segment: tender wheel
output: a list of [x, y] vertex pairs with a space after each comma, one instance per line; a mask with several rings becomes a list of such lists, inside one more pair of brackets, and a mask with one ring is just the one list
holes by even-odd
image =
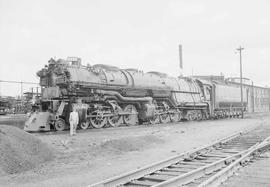
[[89, 127], [90, 123], [89, 121], [85, 121], [87, 122], [83, 122], [79, 124], [80, 128], [84, 130], [85, 130]]
[[150, 124], [156, 124], [160, 123], [160, 117], [157, 113], [156, 115], [155, 113], [154, 118], [149, 120]]
[[169, 114], [163, 113], [165, 114], [161, 114], [160, 117], [161, 124], [162, 123], [166, 123], [170, 122], [170, 118]]
[[127, 105], [126, 107], [125, 105], [124, 112], [126, 113], [130, 113], [128, 114], [123, 116], [123, 120], [125, 124], [130, 125], [136, 125], [138, 122], [138, 114], [135, 106], [131, 105]]
[[66, 128], [66, 124], [64, 120], [60, 118], [58, 118], [55, 122], [54, 126], [57, 131], [62, 131]]
[[180, 114], [178, 113], [170, 113], [170, 118], [171, 122], [173, 122], [174, 123], [179, 121], [180, 119]]
[[95, 128], [101, 128], [105, 126], [107, 122], [107, 118], [103, 116], [103, 113], [101, 112], [94, 112], [90, 115], [95, 115], [95, 117], [90, 117], [90, 121], [91, 125]]

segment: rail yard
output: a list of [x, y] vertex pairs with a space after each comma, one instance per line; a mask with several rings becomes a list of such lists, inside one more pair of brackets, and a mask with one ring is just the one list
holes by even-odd
[[[0, 148], [4, 153], [0, 159], [2, 176], [0, 182], [6, 186], [87, 186], [91, 187], [99, 186], [209, 186], [226, 185], [226, 181], [240, 169], [251, 162], [257, 160], [269, 150], [270, 124], [270, 89], [244, 83], [242, 89], [240, 84], [232, 78], [226, 79], [222, 76], [200, 76], [186, 77], [180, 76], [176, 78], [160, 72], [145, 72], [134, 69], [122, 69], [112, 66], [98, 64], [85, 66], [81, 64], [81, 58], [74, 58], [51, 60], [37, 74], [40, 79], [41, 93], [37, 93], [35, 98], [24, 103], [31, 107], [27, 114], [5, 113], [0, 117], [0, 132], [3, 136]], [[69, 136], [69, 117], [72, 110], [77, 112], [79, 119], [78, 132], [76, 136]], [[244, 97], [239, 94], [241, 89]], [[38, 145], [33, 147], [29, 145]]]
[[0, 0], [0, 174], [0, 187], [181, 187], [207, 187], [270, 186], [270, 44], [270, 2], [266, 0], [257, 1], [233, 0], [219, 1], [149, 0], [145, 1], [131, 0], [77, 0], [42, 1], [30, 0]]
[[[178, 158], [172, 161], [177, 163], [178, 161], [188, 157], [186, 156], [191, 152], [202, 155], [196, 159], [194, 155], [193, 162], [197, 162], [197, 166], [207, 166], [207, 161], [204, 162], [203, 154], [221, 155], [216, 152], [227, 152], [221, 149], [214, 150], [208, 153], [199, 150], [218, 142], [222, 139], [225, 141], [227, 137], [238, 136], [240, 132], [244, 132], [250, 130], [257, 134], [250, 144], [243, 141], [245, 145], [241, 148], [241, 143], [231, 140], [239, 145], [232, 149], [234, 145], [220, 144], [225, 146], [224, 148], [235, 153], [223, 153], [222, 154], [226, 156], [234, 156], [241, 150], [243, 151], [257, 142], [262, 141], [268, 134], [270, 115], [264, 112], [263, 114], [249, 115], [242, 119], [226, 119], [206, 121], [195, 121], [176, 123], [151, 125], [147, 124], [129, 127], [108, 128], [98, 129], [79, 130], [76, 136], [71, 138], [67, 131], [57, 132], [33, 133], [32, 135], [49, 145], [55, 155], [53, 160], [41, 164], [30, 170], [22, 172], [10, 174], [4, 173], [0, 179], [0, 183], [6, 186], [43, 186], [47, 185], [52, 186], [90, 186], [108, 180], [108, 178], [116, 178], [141, 169], [156, 163], [173, 158]], [[153, 175], [153, 180], [151, 184], [156, 183], [154, 178], [158, 176]], [[161, 168], [152, 168], [158, 173]], [[170, 175], [165, 177], [173, 177], [179, 173], [175, 172], [174, 175]], [[131, 180], [142, 178], [137, 176]], [[155, 172], [152, 170], [147, 170], [147, 172]], [[110, 187], [115, 185], [106, 185]], [[233, 158], [232, 161], [227, 163], [233, 163]], [[162, 164], [162, 168], [166, 167]], [[202, 161], [204, 165], [199, 162]], [[220, 165], [224, 166], [224, 163]]]

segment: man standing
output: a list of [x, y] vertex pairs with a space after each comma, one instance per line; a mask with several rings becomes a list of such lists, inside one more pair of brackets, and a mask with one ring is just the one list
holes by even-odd
[[70, 126], [70, 134], [71, 136], [76, 135], [76, 129], [79, 122], [79, 117], [78, 113], [75, 108], [74, 106], [73, 109], [73, 110], [70, 114], [69, 120]]

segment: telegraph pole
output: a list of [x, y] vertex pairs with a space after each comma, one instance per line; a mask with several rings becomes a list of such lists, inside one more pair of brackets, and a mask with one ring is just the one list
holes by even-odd
[[241, 114], [242, 118], [244, 117], [244, 113], [243, 108], [244, 107], [243, 104], [243, 89], [242, 74], [242, 50], [244, 50], [244, 48], [240, 46], [240, 47], [236, 49], [239, 51], [240, 59], [240, 80], [241, 94]]

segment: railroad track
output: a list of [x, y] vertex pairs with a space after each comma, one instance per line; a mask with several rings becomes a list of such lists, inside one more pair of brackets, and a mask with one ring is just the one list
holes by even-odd
[[144, 187], [149, 186], [159, 187], [168, 186], [214, 186], [218, 185], [228, 177], [240, 166], [252, 157], [256, 152], [260, 151], [270, 145], [268, 136], [270, 136], [270, 127], [262, 126], [255, 129], [248, 129], [248, 130], [236, 133], [230, 136], [198, 149], [188, 152], [182, 154], [153, 164], [124, 174], [92, 185], [88, 185], [88, 187], [117, 186], [137, 187], [142, 186]]

